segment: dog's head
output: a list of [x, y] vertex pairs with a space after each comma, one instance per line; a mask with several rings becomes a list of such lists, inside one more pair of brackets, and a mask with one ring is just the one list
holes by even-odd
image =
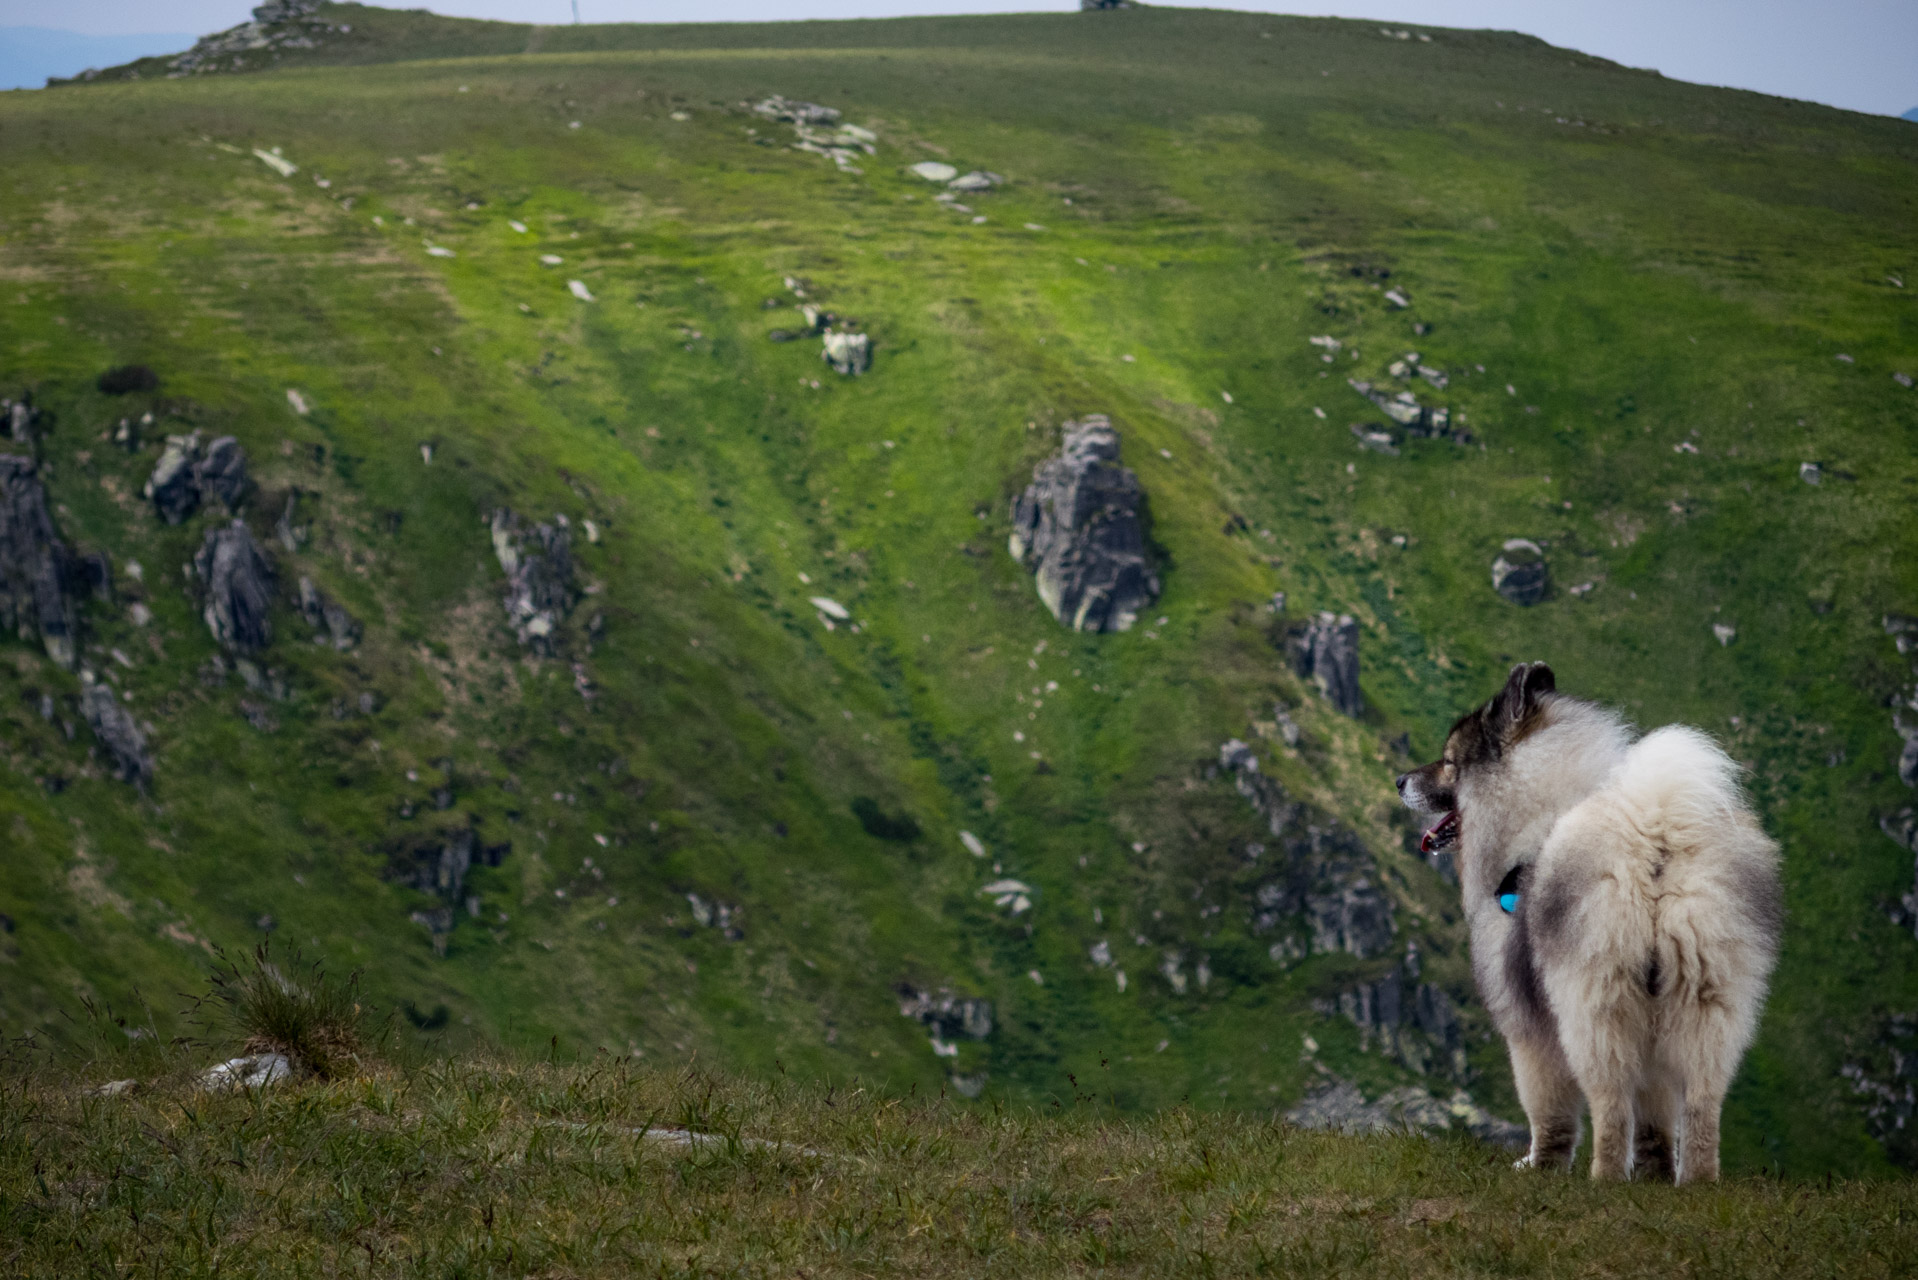
[[1521, 663], [1513, 668], [1502, 691], [1458, 720], [1449, 733], [1439, 760], [1397, 777], [1397, 788], [1403, 802], [1431, 823], [1421, 838], [1420, 851], [1430, 857], [1458, 843], [1463, 821], [1459, 805], [1460, 786], [1475, 771], [1493, 767], [1539, 724], [1547, 698], [1555, 692], [1555, 678], [1545, 663]]

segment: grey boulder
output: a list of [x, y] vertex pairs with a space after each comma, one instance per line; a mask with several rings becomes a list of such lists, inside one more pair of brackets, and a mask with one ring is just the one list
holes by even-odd
[[1542, 549], [1534, 542], [1520, 537], [1505, 541], [1501, 553], [1492, 564], [1491, 577], [1493, 588], [1508, 601], [1521, 606], [1531, 606], [1543, 601], [1549, 592], [1549, 571]]
[[143, 495], [153, 502], [157, 512], [167, 525], [178, 525], [197, 510], [201, 499], [197, 468], [201, 452], [198, 432], [185, 435], [168, 435], [161, 457], [143, 490]]
[[207, 590], [203, 616], [216, 642], [226, 649], [242, 653], [258, 652], [271, 642], [270, 608], [275, 579], [273, 566], [243, 521], [235, 519], [227, 526], [210, 530], [193, 563], [196, 574]]
[[1104, 414], [1065, 424], [1062, 451], [1035, 467], [1033, 483], [1012, 502], [1009, 549], [1016, 560], [1034, 570], [1039, 598], [1058, 620], [1079, 632], [1127, 631], [1160, 591], [1160, 582], [1146, 561], [1143, 519], [1146, 500], [1135, 472], [1119, 464], [1120, 438]]
[[196, 478], [201, 492], [217, 496], [229, 512], [237, 512], [250, 487], [246, 456], [236, 437], [226, 436], [214, 440], [208, 447], [197, 468]]
[[821, 356], [835, 371], [843, 375], [859, 376], [871, 368], [871, 348], [868, 335], [851, 333], [829, 332], [824, 335]]
[[118, 702], [111, 688], [88, 678], [81, 691], [80, 702], [82, 714], [93, 733], [112, 759], [116, 776], [124, 781], [143, 788], [152, 779], [153, 765], [143, 734], [131, 713]]

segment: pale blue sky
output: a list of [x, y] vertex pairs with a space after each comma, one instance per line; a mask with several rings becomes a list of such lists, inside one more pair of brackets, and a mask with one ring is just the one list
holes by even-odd
[[[1470, 0], [1309, 0], [1301, 5], [1251, 1], [1207, 6], [1272, 12], [1328, 14], [1408, 24], [1521, 30], [1559, 44], [1689, 81], [1752, 89], [1880, 114], [1898, 114], [1918, 104], [1918, 0]], [[583, 20], [656, 22], [833, 18], [1077, 9], [1077, 0], [577, 0]], [[217, 30], [246, 20], [252, 0], [0, 0], [0, 27], [36, 26], [96, 35]], [[572, 0], [403, 0], [393, 7], [427, 7], [444, 14], [540, 22], [570, 22]], [[1193, 0], [1157, 0], [1163, 4], [1191, 4]]]

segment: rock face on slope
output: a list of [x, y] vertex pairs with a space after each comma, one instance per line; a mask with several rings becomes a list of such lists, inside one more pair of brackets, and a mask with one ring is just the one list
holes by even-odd
[[508, 578], [503, 603], [521, 645], [550, 657], [556, 650], [555, 632], [572, 608], [577, 598], [568, 528], [541, 523], [524, 530], [512, 512], [503, 508], [495, 512], [490, 526], [497, 559]]
[[1376, 1044], [1380, 1051], [1420, 1074], [1436, 1073], [1463, 1081], [1469, 1073], [1463, 1030], [1451, 999], [1443, 989], [1422, 980], [1419, 952], [1415, 943], [1408, 945], [1403, 962], [1375, 981], [1360, 984], [1329, 1000], [1314, 1002], [1317, 1011], [1328, 1016], [1343, 1015], [1361, 1030], [1361, 1048], [1368, 1051]]
[[111, 759], [116, 777], [143, 788], [152, 778], [153, 764], [142, 732], [131, 713], [118, 702], [111, 688], [88, 677], [83, 686], [80, 701], [83, 717]]
[[210, 530], [194, 561], [195, 572], [208, 593], [202, 615], [216, 641], [224, 648], [239, 653], [255, 653], [271, 643], [270, 606], [276, 577], [271, 563], [243, 521], [236, 519], [227, 526]]
[[829, 332], [824, 335], [821, 356], [837, 373], [849, 376], [859, 376], [871, 368], [870, 340], [866, 334]]
[[53, 524], [36, 464], [29, 458], [0, 453], [0, 624], [24, 638], [37, 634], [51, 660], [71, 670], [77, 657], [78, 617], [71, 590], [78, 562], [71, 556]]
[[11, 441], [29, 444], [39, 437], [43, 416], [33, 403], [31, 392], [23, 392], [18, 399], [0, 399], [0, 429]]
[[900, 983], [895, 990], [900, 999], [900, 1014], [924, 1025], [934, 1040], [935, 1050], [946, 1056], [944, 1048], [962, 1038], [980, 1040], [988, 1039], [993, 1029], [993, 1006], [988, 1000], [960, 998], [950, 989], [942, 988], [935, 992], [921, 990], [908, 983]]
[[237, 512], [251, 488], [244, 450], [233, 436], [219, 437], [203, 450], [198, 431], [187, 435], [168, 435], [161, 457], [144, 488], [143, 495], [153, 502], [156, 512], [168, 525], [179, 525], [196, 511], [207, 496], [217, 497], [231, 514]]
[[[1342, 953], [1364, 958], [1387, 951], [1396, 932], [1391, 901], [1381, 889], [1375, 859], [1354, 834], [1334, 822], [1317, 820], [1304, 805], [1290, 799], [1278, 781], [1259, 770], [1257, 757], [1248, 750], [1222, 751], [1223, 766], [1233, 777], [1236, 787], [1265, 821], [1277, 854], [1275, 870], [1253, 892], [1252, 932], [1257, 936], [1270, 936], [1273, 956]], [[1295, 931], [1300, 923], [1305, 928], [1302, 939]]]
[[1492, 567], [1491, 578], [1494, 589], [1508, 601], [1521, 606], [1531, 606], [1544, 600], [1549, 590], [1549, 571], [1542, 549], [1534, 542], [1520, 537], [1505, 542]]
[[1364, 712], [1359, 680], [1359, 630], [1357, 622], [1350, 616], [1321, 612], [1293, 642], [1294, 666], [1299, 675], [1317, 683], [1328, 700], [1342, 714], [1356, 718]]
[[302, 615], [315, 632], [315, 643], [329, 644], [337, 650], [344, 651], [353, 647], [361, 635], [361, 627], [345, 608], [322, 591], [308, 577], [302, 576], [298, 581], [299, 603]]
[[1076, 630], [1095, 632], [1126, 631], [1159, 593], [1160, 583], [1146, 561], [1143, 517], [1145, 497], [1135, 472], [1119, 464], [1120, 438], [1104, 414], [1066, 423], [1062, 451], [1035, 467], [1033, 483], [1012, 502], [1009, 548], [1016, 560], [1034, 569], [1039, 597], [1057, 619]]

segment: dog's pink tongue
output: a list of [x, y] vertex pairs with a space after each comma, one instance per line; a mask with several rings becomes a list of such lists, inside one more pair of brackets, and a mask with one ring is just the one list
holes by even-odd
[[1420, 853], [1429, 855], [1437, 849], [1449, 844], [1456, 837], [1458, 825], [1458, 813], [1453, 809], [1423, 834], [1420, 844]]

